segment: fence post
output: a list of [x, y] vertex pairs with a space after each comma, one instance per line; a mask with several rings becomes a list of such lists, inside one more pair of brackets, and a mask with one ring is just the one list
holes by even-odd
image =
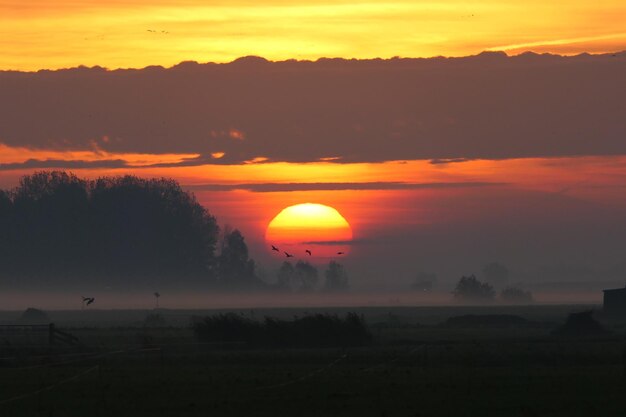
[[55, 343], [55, 337], [54, 335], [55, 331], [55, 327], [54, 323], [50, 323], [49, 326], [49, 343], [50, 345], [54, 345]]

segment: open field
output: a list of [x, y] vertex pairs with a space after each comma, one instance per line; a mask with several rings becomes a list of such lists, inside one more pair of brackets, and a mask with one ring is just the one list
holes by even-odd
[[[3, 345], [0, 372], [0, 415], [5, 416], [279, 416], [591, 416], [626, 416], [623, 394], [626, 387], [625, 328], [613, 322], [612, 334], [599, 338], [560, 339], [550, 336], [551, 330], [564, 321], [567, 313], [591, 306], [531, 306], [512, 307], [369, 308], [356, 310], [365, 317], [374, 337], [373, 345], [362, 347], [318, 349], [252, 349], [248, 347], [198, 343], [186, 320], [193, 314], [207, 315], [209, 311], [165, 311], [168, 327], [148, 328], [141, 325], [146, 312], [101, 311], [50, 312], [57, 325], [78, 337], [85, 346], [81, 349], [35, 347], [24, 349]], [[516, 314], [530, 321], [526, 326], [480, 326], [457, 328], [439, 325], [448, 318], [465, 314]], [[268, 315], [288, 318], [305, 312], [293, 309], [244, 311], [240, 313], [259, 318]], [[346, 309], [322, 309], [326, 312], [343, 314]], [[2, 312], [0, 317], [4, 322], [13, 312]]]

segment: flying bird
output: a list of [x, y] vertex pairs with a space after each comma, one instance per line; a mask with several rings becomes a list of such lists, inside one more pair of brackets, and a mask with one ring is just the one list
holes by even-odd
[[88, 305], [92, 304], [95, 300], [95, 298], [93, 297], [84, 297], [83, 295], [82, 300], [83, 298], [83, 303], [87, 303], [85, 304]]
[[284, 252], [287, 258], [293, 257], [295, 255], [289, 254], [289, 253], [285, 251], [286, 252]]
[[279, 252], [279, 248], [275, 247], [277, 246], [271, 245], [272, 246], [272, 250], [275, 251]]
[[345, 253], [343, 252], [337, 252], [337, 255], [342, 255]]
[[310, 256], [312, 255], [311, 251], [307, 249], [307, 250], [304, 251]]

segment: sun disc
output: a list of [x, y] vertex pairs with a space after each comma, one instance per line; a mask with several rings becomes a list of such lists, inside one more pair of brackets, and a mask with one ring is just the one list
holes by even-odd
[[281, 248], [281, 252], [273, 251], [276, 255], [285, 256], [284, 251], [288, 252], [296, 257], [305, 258], [333, 258], [347, 254], [349, 250], [349, 244], [353, 237], [351, 225], [335, 208], [322, 204], [304, 203], [286, 207], [277, 214], [267, 226], [266, 237], [268, 244]]

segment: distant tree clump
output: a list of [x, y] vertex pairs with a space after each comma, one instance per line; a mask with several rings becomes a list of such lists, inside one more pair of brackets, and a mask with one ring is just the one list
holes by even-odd
[[281, 266], [277, 272], [277, 278], [276, 285], [277, 289], [286, 291], [290, 291], [294, 285], [295, 275], [295, 270], [292, 264], [288, 261], [284, 261]]
[[328, 292], [346, 292], [349, 288], [348, 276], [344, 266], [340, 264], [335, 261], [330, 261], [328, 268], [325, 272], [325, 279], [324, 290]]
[[298, 261], [295, 266], [294, 271], [294, 276], [299, 286], [297, 291], [308, 292], [315, 290], [318, 280], [318, 270], [312, 265], [308, 262], [304, 261]]
[[175, 181], [170, 179], [145, 179], [132, 176], [98, 178], [94, 181], [83, 180], [70, 173], [56, 171], [50, 172], [45, 171], [22, 177], [18, 186], [12, 191], [0, 191], [0, 285], [20, 284], [26, 286], [58, 286], [70, 284], [85, 286], [106, 284], [116, 286], [144, 286], [163, 281], [163, 288], [169, 284], [209, 284], [215, 281], [215, 250], [218, 228], [215, 218]]
[[495, 297], [495, 291], [493, 287], [487, 283], [484, 283], [478, 280], [474, 275], [467, 276], [469, 277], [464, 276], [459, 280], [453, 292], [455, 299], [463, 301], [492, 301]]
[[524, 303], [528, 304], [533, 302], [533, 297], [531, 291], [526, 291], [516, 287], [508, 287], [501, 291], [500, 295], [500, 299], [505, 302], [510, 303]]
[[432, 291], [434, 284], [437, 280], [437, 275], [435, 274], [420, 272], [416, 276], [413, 282], [410, 287], [412, 290], [417, 291], [427, 292]]
[[507, 267], [497, 262], [493, 262], [488, 264], [483, 267], [483, 275], [486, 282], [496, 288], [500, 288], [507, 284], [509, 275], [509, 271]]

